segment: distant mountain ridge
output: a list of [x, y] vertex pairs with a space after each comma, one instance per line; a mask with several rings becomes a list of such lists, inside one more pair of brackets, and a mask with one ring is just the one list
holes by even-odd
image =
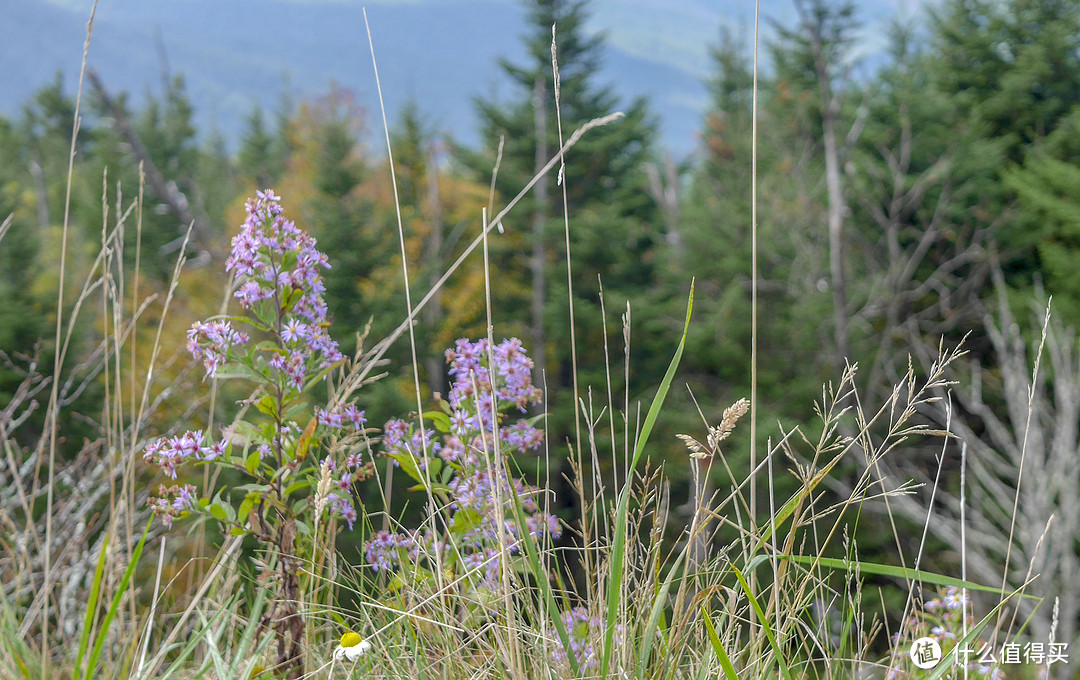
[[[88, 62], [114, 91], [129, 91], [136, 106], [148, 91], [161, 93], [163, 72], [183, 73], [202, 133], [213, 129], [234, 143], [255, 105], [274, 110], [286, 94], [294, 100], [323, 93], [333, 81], [356, 92], [358, 101], [376, 116], [378, 108], [361, 2], [346, 0], [100, 0]], [[478, 95], [514, 96], [497, 67], [498, 56], [520, 61], [524, 14], [519, 2], [511, 0], [383, 0], [366, 3], [389, 115], [413, 98], [434, 125], [464, 142], [476, 141], [472, 99]], [[596, 83], [611, 84], [623, 100], [646, 94], [661, 123], [660, 142], [680, 156], [691, 150], [707, 98], [703, 81], [708, 69], [708, 50], [718, 37], [721, 21], [752, 29], [753, 2], [719, 3], [702, 0], [607, 0], [594, 2], [590, 27], [607, 35], [607, 50]], [[62, 71], [69, 91], [75, 88], [91, 0], [0, 0], [0, 115], [13, 116], [32, 93]], [[768, 0], [762, 10], [787, 21], [794, 10], [785, 0]]]

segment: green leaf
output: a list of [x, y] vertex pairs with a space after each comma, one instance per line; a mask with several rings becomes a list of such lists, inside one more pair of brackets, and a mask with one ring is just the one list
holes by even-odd
[[220, 521], [224, 522], [227, 516], [222, 506], [218, 503], [213, 503], [209, 508], [209, 512], [211, 516]]
[[303, 295], [303, 290], [299, 288], [292, 288], [286, 293], [281, 306], [281, 310], [284, 314], [288, 314], [294, 307]]
[[295, 250], [288, 250], [283, 254], [281, 264], [279, 268], [280, 271], [289, 271], [295, 268], [298, 261], [298, 252]]
[[738, 680], [738, 676], [730, 659], [725, 650], [712, 622], [710, 615], [704, 602], [701, 609], [703, 620], [705, 624], [710, 642], [724, 672], [726, 680]]
[[251, 496], [253, 494], [249, 494], [242, 500], [237, 513], [237, 521], [242, 527], [245, 523], [248, 515], [254, 505], [255, 500]]
[[484, 521], [484, 517], [475, 511], [467, 509], [460, 509], [453, 517], [453, 532], [460, 535], [466, 533], [473, 529], [477, 528]]
[[398, 462], [402, 470], [417, 482], [423, 485], [427, 482], [419, 468], [417, 459], [413, 455], [406, 453], [392, 453], [388, 456]]
[[254, 475], [260, 464], [261, 459], [259, 451], [256, 451], [249, 454], [245, 462], [245, 468], [249, 474]]
[[75, 666], [75, 677], [80, 680], [84, 675], [82, 668], [82, 660], [88, 646], [90, 632], [97, 606], [98, 597], [100, 593], [104, 566], [110, 535], [106, 532], [104, 536], [88, 599], [84, 620], [83, 629], [80, 639]]
[[218, 368], [215, 375], [217, 379], [221, 380], [234, 379], [244, 379], [253, 381], [259, 383], [264, 383], [268, 382], [267, 378], [250, 366], [245, 363], [239, 362], [229, 362]]
[[276, 417], [277, 407], [277, 403], [275, 399], [269, 395], [265, 395], [255, 403], [256, 407], [260, 412], [272, 417]]
[[300, 490], [311, 486], [311, 480], [306, 477], [298, 479], [289, 485], [286, 489], [284, 495], [287, 497]]
[[762, 628], [773, 651], [782, 676], [787, 680], [791, 680], [791, 676], [784, 657], [768, 618], [762, 609], [758, 601], [744, 577], [737, 567], [731, 564], [731, 568], [739, 582], [742, 589], [746, 595], [757, 617], [757, 622]]
[[437, 431], [446, 434], [450, 432], [450, 419], [448, 415], [440, 411], [428, 411], [423, 414], [424, 418], [431, 421], [434, 425]]

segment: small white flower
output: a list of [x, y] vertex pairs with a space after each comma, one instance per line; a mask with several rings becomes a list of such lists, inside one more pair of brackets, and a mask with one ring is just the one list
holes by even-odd
[[334, 660], [346, 659], [353, 662], [372, 648], [371, 643], [361, 638], [359, 634], [350, 631], [345, 633], [341, 638], [341, 642], [335, 649], [333, 654]]

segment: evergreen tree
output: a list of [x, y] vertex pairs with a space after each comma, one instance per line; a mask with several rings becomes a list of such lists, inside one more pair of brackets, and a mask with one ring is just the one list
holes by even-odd
[[240, 171], [253, 179], [258, 187], [270, 187], [280, 175], [284, 159], [277, 153], [278, 149], [277, 138], [268, 129], [262, 107], [256, 107], [248, 117], [246, 127], [241, 138], [241, 144], [237, 159]]
[[1054, 313], [1074, 324], [1080, 317], [1080, 270], [1077, 266], [1077, 260], [1080, 255], [1080, 199], [1077, 195], [1077, 189], [1080, 185], [1080, 159], [1070, 163], [1049, 156], [1033, 154], [1025, 165], [1011, 170], [1004, 175], [1005, 182], [1017, 195], [1019, 209], [1029, 229], [1027, 240], [1035, 243], [1035, 254], [1039, 261], [1038, 275], [1047, 293], [1053, 296]]
[[1044, 266], [1042, 258], [1069, 240], [1069, 236], [1051, 234], [1038, 221], [1039, 211], [1029, 202], [1016, 203], [1016, 182], [1002, 182], [1002, 171], [1027, 162], [1029, 157], [1047, 154], [1069, 164], [1080, 164], [1080, 146], [1073, 136], [1080, 118], [1080, 56], [1074, 46], [1080, 41], [1080, 3], [1075, 0], [1010, 0], [1001, 3], [984, 0], [951, 0], [933, 13], [930, 47], [933, 57], [926, 63], [936, 88], [948, 96], [947, 122], [950, 126], [952, 147], [964, 150], [956, 155], [950, 179], [956, 185], [954, 207], [948, 214], [949, 224], [971, 231], [991, 225], [1008, 283], [1017, 290], [1028, 290]]
[[[491, 246], [495, 272], [529, 272], [529, 290], [499, 281], [493, 290], [497, 336], [520, 335], [547, 379], [556, 441], [573, 431], [575, 404], [556, 389], [572, 383], [571, 343], [563, 218], [564, 190], [569, 218], [579, 376], [584, 384], [603, 385], [603, 359], [597, 276], [602, 277], [613, 338], [617, 337], [617, 316], [627, 301], [649, 289], [656, 275], [652, 252], [658, 240], [659, 214], [646, 189], [645, 163], [651, 152], [653, 122], [643, 99], [631, 102], [623, 119], [589, 132], [566, 154], [562, 185], [554, 172], [545, 177], [506, 222], [506, 234], [493, 236]], [[505, 144], [496, 187], [505, 200], [516, 194], [560, 147], [559, 125], [564, 141], [582, 124], [618, 110], [618, 102], [610, 87], [594, 85], [603, 47], [602, 37], [586, 34], [587, 3], [577, 0], [529, 0], [527, 7], [526, 59], [521, 63], [501, 62], [512, 89], [508, 99], [477, 100], [483, 148], [479, 153], [461, 152], [462, 159], [482, 179], [490, 178], [501, 137]], [[553, 25], [559, 73], [558, 111], [552, 62]], [[639, 356], [644, 366], [650, 359]]]

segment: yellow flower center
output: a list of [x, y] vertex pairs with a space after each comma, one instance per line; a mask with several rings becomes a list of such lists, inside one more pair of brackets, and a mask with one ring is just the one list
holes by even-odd
[[345, 648], [354, 647], [362, 642], [361, 636], [355, 632], [349, 631], [344, 634], [341, 639], [341, 646]]

